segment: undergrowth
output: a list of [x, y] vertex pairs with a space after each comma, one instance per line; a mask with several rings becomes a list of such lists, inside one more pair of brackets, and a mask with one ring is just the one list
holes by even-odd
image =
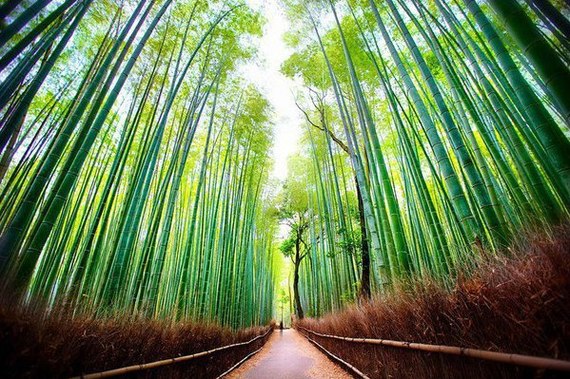
[[[54, 312], [46, 317], [44, 313], [3, 304], [0, 307], [0, 370], [2, 378], [64, 378], [76, 375], [91, 373], [191, 354], [239, 342], [247, 341], [267, 331], [267, 327], [257, 327], [236, 331], [213, 324], [186, 322], [172, 323], [153, 320], [128, 320], [116, 316], [105, 319], [82, 317], [73, 319]], [[215, 378], [251, 352], [258, 349], [265, 343], [268, 336], [249, 345], [233, 348], [185, 362], [132, 374], [127, 377], [156, 378]]]
[[[446, 290], [440, 285], [424, 281], [394, 291], [360, 306], [352, 306], [341, 312], [328, 315], [320, 319], [306, 319], [299, 321], [296, 325], [322, 333], [352, 337], [364, 337], [457, 346], [570, 360], [570, 226], [557, 227], [552, 233], [527, 235], [515, 249], [510, 249], [509, 256], [487, 257], [469, 277], [460, 279], [452, 290]], [[373, 378], [551, 378], [564, 377], [561, 373], [532, 369], [462, 357], [328, 339], [311, 335], [328, 350], [342, 358]]]

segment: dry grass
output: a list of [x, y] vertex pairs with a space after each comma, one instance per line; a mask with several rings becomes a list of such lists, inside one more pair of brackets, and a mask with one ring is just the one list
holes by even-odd
[[[412, 290], [400, 290], [359, 307], [354, 307], [318, 320], [305, 318], [299, 325], [318, 332], [344, 336], [378, 338], [434, 344], [450, 345], [565, 359], [570, 359], [570, 226], [557, 227], [550, 237], [537, 234], [525, 239], [525, 246], [513, 257], [487, 260], [469, 279], [461, 280], [451, 292], [431, 283], [417, 283]], [[473, 359], [378, 346], [328, 340], [318, 337], [319, 343], [374, 378], [562, 378], [563, 374], [481, 361]]]
[[[63, 316], [54, 316], [44, 317], [41, 313], [0, 305], [0, 372], [2, 378], [62, 378], [85, 373], [90, 373], [190, 354], [238, 342], [246, 341], [268, 330], [262, 327], [252, 328], [235, 332], [221, 326], [196, 323], [178, 323], [171, 325], [164, 322], [148, 320], [126, 321], [116, 318], [101, 320], [90, 318], [71, 319]], [[265, 343], [266, 337], [246, 346], [234, 348], [190, 361], [147, 371], [132, 375], [129, 377], [186, 378], [209, 378], [216, 377], [241, 359], [250, 352], [259, 348]]]

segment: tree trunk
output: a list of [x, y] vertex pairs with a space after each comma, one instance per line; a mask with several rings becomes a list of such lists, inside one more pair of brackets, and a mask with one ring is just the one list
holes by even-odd
[[0, 161], [0, 183], [2, 182], [10, 164], [13, 154], [15, 145], [17, 141], [24, 120], [23, 116], [20, 120], [18, 125], [14, 131], [5, 150], [4, 151], [2, 157]]
[[[370, 277], [370, 259], [369, 246], [366, 226], [365, 221], [365, 214], [362, 197], [356, 174], [354, 177], [354, 181], [357, 193], [358, 202], [359, 220], [361, 235], [361, 285], [358, 296], [363, 300], [367, 300], [371, 298]], [[324, 113], [321, 108], [319, 111], [321, 115], [321, 123], [323, 127], [322, 129], [315, 124], [311, 123], [313, 125], [319, 129], [319, 130], [324, 130], [341, 149], [350, 156], [350, 153], [347, 145], [334, 134], [326, 125], [324, 117]]]
[[370, 258], [367, 234], [365, 222], [365, 217], [361, 192], [355, 177], [358, 202], [359, 219], [361, 235], [361, 284], [359, 294], [359, 300], [369, 300], [371, 295], [370, 282]]
[[304, 314], [301, 303], [299, 293], [299, 269], [301, 261], [300, 256], [300, 240], [299, 235], [296, 240], [296, 247], [294, 265], [294, 275], [293, 290], [294, 294], [295, 308], [298, 319], [304, 319]]
[[0, 5], [0, 21], [4, 21], [5, 18], [23, 1], [21, 0], [12, 0], [14, 1], [9, 1], [5, 2], [1, 7]]
[[536, 7], [536, 10], [540, 11], [557, 30], [564, 35], [564, 37], [570, 40], [570, 21], [564, 17], [564, 15], [553, 5], [547, 0], [527, 0], [527, 2], [532, 8]]

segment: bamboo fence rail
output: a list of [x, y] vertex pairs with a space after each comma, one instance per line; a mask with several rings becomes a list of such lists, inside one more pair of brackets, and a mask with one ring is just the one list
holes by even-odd
[[358, 343], [371, 344], [409, 349], [422, 351], [439, 353], [462, 356], [503, 363], [523, 366], [536, 368], [570, 372], [570, 361], [541, 357], [518, 354], [488, 351], [484, 350], [452, 346], [427, 344], [383, 339], [357, 338], [331, 335], [319, 333], [302, 327], [297, 328], [320, 337], [340, 340]]
[[188, 361], [197, 358], [206, 356], [211, 354], [217, 352], [240, 346], [248, 345], [259, 339], [263, 338], [269, 334], [273, 329], [270, 327], [268, 331], [248, 341], [224, 346], [213, 349], [184, 356], [167, 359], [141, 364], [128, 366], [120, 368], [94, 373], [76, 376], [70, 379], [84, 379], [105, 378], [129, 373], [173, 364]]
[[335, 360], [342, 364], [343, 366], [347, 367], [362, 379], [370, 379], [370, 378], [359, 370], [354, 366], [347, 362], [342, 359], [326, 349], [316, 341], [308, 337], [306, 337], [309, 341], [315, 345], [322, 351], [330, 357]]
[[260, 348], [252, 352], [246, 356], [241, 360], [227, 370], [223, 373], [216, 378], [219, 379], [220, 379], [227, 375], [237, 368], [246, 361], [254, 355], [258, 353], [262, 348]]

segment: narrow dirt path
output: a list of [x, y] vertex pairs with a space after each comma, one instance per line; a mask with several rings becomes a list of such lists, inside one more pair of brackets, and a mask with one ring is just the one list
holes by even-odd
[[353, 378], [347, 372], [332, 362], [322, 353], [294, 329], [276, 330], [261, 351], [225, 378], [232, 379], [240, 378], [249, 379], [309, 379], [313, 378], [344, 379]]

